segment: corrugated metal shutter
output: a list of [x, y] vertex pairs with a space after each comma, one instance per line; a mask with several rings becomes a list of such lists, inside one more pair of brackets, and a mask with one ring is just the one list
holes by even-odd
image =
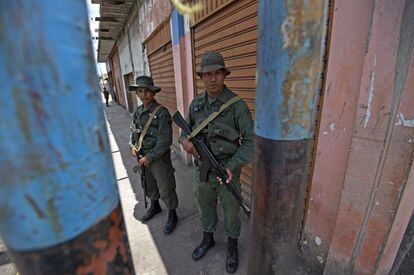
[[216, 12], [220, 9], [225, 8], [225, 6], [236, 0], [195, 0], [193, 4], [202, 4], [203, 8], [201, 11], [195, 14], [193, 24], [196, 24], [206, 18], [210, 16], [212, 13]]
[[[206, 51], [213, 50], [219, 51], [225, 58], [226, 66], [230, 68], [232, 72], [226, 79], [226, 85], [244, 99], [249, 107], [253, 116], [254, 110], [256, 65], [257, 45], [257, 20], [258, 0], [221, 1], [221, 7], [211, 1], [203, 0], [204, 9], [211, 13], [199, 15], [193, 27], [193, 39], [195, 64], [196, 68], [199, 68], [202, 56]], [[252, 164], [247, 165], [249, 166], [243, 168], [241, 178], [243, 196], [247, 204], [251, 205]], [[197, 77], [195, 82], [197, 95], [205, 90], [202, 81]]]
[[[161, 92], [156, 97], [157, 101], [164, 106], [167, 107], [171, 115], [177, 110], [177, 105], [174, 74], [173, 55], [171, 39], [170, 20], [168, 19], [146, 42], [147, 51], [151, 75], [153, 78], [155, 85], [161, 87]], [[173, 123], [173, 136], [175, 144], [178, 144], [179, 128]]]

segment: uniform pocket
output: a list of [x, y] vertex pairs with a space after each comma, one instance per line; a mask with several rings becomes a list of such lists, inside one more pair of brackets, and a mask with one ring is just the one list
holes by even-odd
[[236, 151], [238, 147], [234, 142], [231, 142], [225, 139], [224, 139], [217, 137], [215, 138], [210, 140], [210, 147], [214, 155], [218, 155], [225, 154], [233, 155]]
[[150, 127], [153, 127], [158, 128], [159, 122], [159, 117], [160, 116], [156, 115], [151, 122]]
[[234, 126], [223, 123], [217, 122], [213, 124], [214, 126], [210, 128], [209, 133], [214, 136], [218, 136], [226, 139], [230, 141], [238, 140], [240, 135], [236, 128]]
[[143, 148], [146, 149], [152, 149], [155, 145], [156, 144], [156, 140], [155, 139], [146, 137], [147, 138], [144, 138], [143, 144]]

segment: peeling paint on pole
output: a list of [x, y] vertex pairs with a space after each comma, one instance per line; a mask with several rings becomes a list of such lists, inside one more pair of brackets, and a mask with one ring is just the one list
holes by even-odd
[[[20, 0], [20, 1], [0, 1], [0, 80], [2, 84], [2, 92], [0, 124], [0, 232], [16, 263], [19, 270], [26, 270], [25, 274], [53, 274], [45, 271], [69, 272], [82, 263], [88, 265], [89, 256], [94, 257], [105, 255], [105, 265], [122, 263], [122, 269], [131, 271], [130, 257], [105, 125], [99, 88], [89, 31], [85, 1], [52, 1]], [[63, 269], [64, 265], [50, 264], [42, 267], [41, 262], [67, 256], [75, 251], [83, 257], [77, 261], [66, 258], [69, 269]], [[108, 241], [108, 247], [116, 247], [113, 257], [106, 250], [95, 246], [100, 241]], [[84, 236], [83, 249], [75, 249], [80, 235]], [[92, 226], [105, 223], [109, 225], [96, 228]]]
[[[256, 138], [255, 142], [253, 192], [254, 196], [251, 235], [251, 243], [248, 274], [287, 274], [305, 272], [294, 262], [299, 250], [299, 237], [305, 203], [305, 193], [308, 182], [307, 178], [315, 128], [317, 104], [322, 86], [326, 46], [328, 17], [328, 1], [298, 1], [288, 0], [284, 1], [262, 0], [259, 4], [259, 33], [255, 130]], [[332, 131], [336, 130], [334, 125]]]
[[88, 24], [84, 1], [72, 1], [68, 3], [29, 1], [14, 1], [1, 4], [1, 18], [3, 29], [1, 34], [0, 69], [3, 99], [0, 103], [2, 114], [0, 138], [0, 173], [2, 177], [1, 207], [2, 211], [1, 220], [2, 235], [6, 243], [13, 248], [24, 250], [49, 246], [74, 237], [115, 208], [118, 202], [114, 173], [110, 159], [106, 130], [99, 101], [100, 97], [97, 76], [93, 62], [91, 43], [86, 31]]
[[[316, 109], [317, 96], [320, 88], [320, 79], [323, 69], [323, 62], [314, 56], [323, 56], [324, 45], [320, 45], [325, 41], [321, 37], [326, 37], [326, 21], [320, 20], [326, 16], [326, 1], [317, 1], [260, 1], [259, 6], [259, 30], [258, 63], [256, 108], [264, 111], [256, 112], [255, 125], [255, 133], [259, 136], [269, 139], [278, 140], [299, 140], [312, 137], [314, 126], [314, 120]], [[266, 6], [266, 10], [273, 10], [267, 17], [268, 12], [260, 9]]]

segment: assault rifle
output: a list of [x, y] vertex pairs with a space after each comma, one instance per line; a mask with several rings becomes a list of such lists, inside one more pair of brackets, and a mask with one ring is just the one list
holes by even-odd
[[[139, 161], [141, 157], [139, 151], [135, 150], [137, 163], [138, 164], [133, 167], [133, 171], [134, 173], [138, 173], [140, 174], [140, 178], [144, 193], [144, 204], [146, 209], [148, 205], [147, 199], [146, 201], [147, 191], [147, 184], [145, 174], [145, 168], [142, 164], [142, 166], [139, 165]], [[138, 138], [141, 133], [141, 132], [138, 128], [137, 130], [134, 124], [131, 127], [132, 134], [134, 135], [136, 141]], [[131, 148], [136, 148], [134, 144], [130, 141], [129, 144]]]
[[145, 173], [145, 166], [143, 165], [140, 166], [139, 163], [140, 158], [141, 158], [138, 152], [136, 152], [136, 157], [137, 163], [138, 164], [133, 167], [133, 171], [134, 173], [138, 173], [139, 171], [140, 177], [140, 178], [144, 193], [144, 203], [146, 209], [148, 205], [147, 199], [146, 201], [147, 193], [147, 185]]
[[[228, 178], [225, 168], [221, 165], [219, 163], [211, 151], [207, 146], [202, 138], [197, 136], [191, 139], [191, 140], [199, 154], [202, 161], [207, 161], [210, 165], [210, 167], [215, 173], [222, 181], [226, 188], [234, 197], [248, 218], [250, 218], [250, 212], [243, 203], [243, 199], [235, 186], [233, 182], [227, 184], [226, 182]], [[172, 117], [172, 121], [177, 124], [178, 127], [182, 129], [185, 134], [190, 135], [191, 130], [187, 123], [178, 110]]]

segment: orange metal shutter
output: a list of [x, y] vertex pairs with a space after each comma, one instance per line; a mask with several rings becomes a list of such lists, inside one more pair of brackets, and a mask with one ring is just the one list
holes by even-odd
[[[202, 56], [204, 52], [212, 50], [218, 51], [224, 56], [226, 64], [232, 72], [225, 80], [226, 85], [244, 99], [251, 111], [253, 117], [254, 109], [256, 65], [257, 45], [257, 23], [258, 1], [247, 0], [231, 1], [212, 1], [205, 0], [196, 2], [201, 2], [204, 6], [203, 12], [196, 15], [193, 27], [193, 43], [194, 49], [195, 67], [199, 68]], [[241, 179], [243, 196], [247, 204], [251, 206], [252, 163], [242, 169]], [[196, 76], [196, 94], [204, 92], [204, 86], [200, 79]]]
[[[177, 104], [175, 86], [174, 70], [172, 45], [171, 40], [170, 21], [168, 18], [165, 23], [158, 28], [155, 32], [146, 42], [146, 46], [148, 57], [151, 76], [153, 77], [155, 85], [161, 88], [161, 92], [157, 94], [156, 99], [159, 103], [168, 108], [171, 115], [177, 110]], [[173, 137], [176, 144], [178, 144], [179, 131], [177, 126], [173, 123]]]

